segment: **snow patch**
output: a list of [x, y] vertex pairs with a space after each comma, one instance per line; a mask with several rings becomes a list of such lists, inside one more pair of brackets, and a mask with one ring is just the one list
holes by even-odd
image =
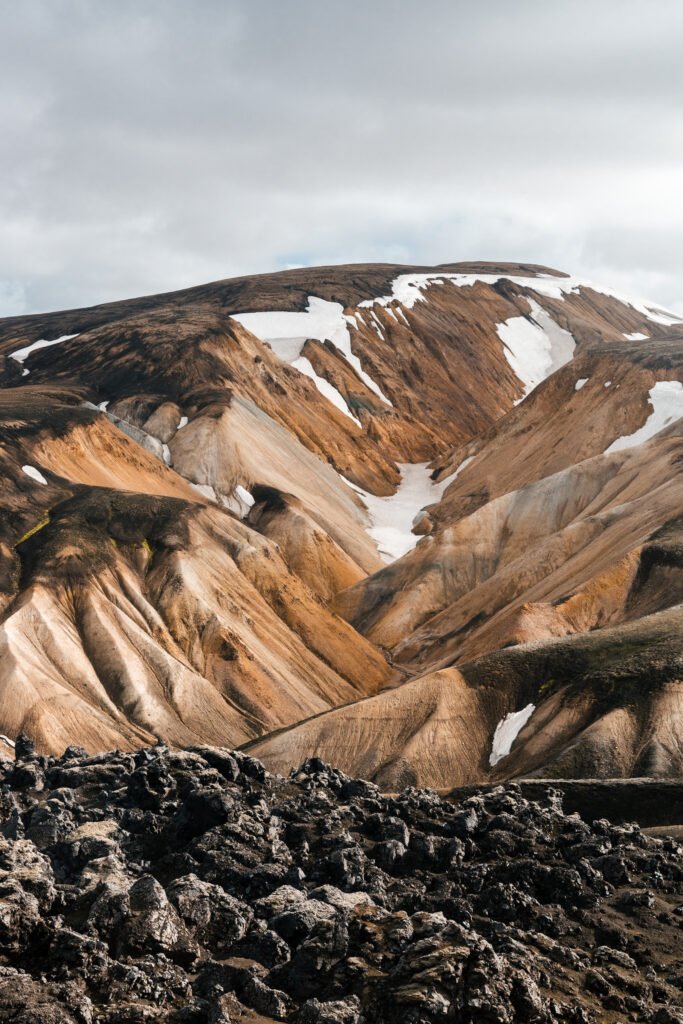
[[351, 412], [348, 407], [346, 402], [340, 392], [328, 381], [316, 373], [309, 359], [303, 356], [299, 356], [291, 365], [313, 380], [318, 391], [343, 413], [350, 418], [362, 429], [362, 424]]
[[653, 410], [644, 424], [632, 434], [619, 437], [605, 450], [605, 454], [633, 447], [651, 439], [665, 427], [683, 416], [683, 384], [678, 381], [659, 381], [649, 390], [649, 401]]
[[187, 425], [188, 421], [188, 417], [183, 415], [180, 419], [178, 425], [176, 429], [178, 430], [182, 429]]
[[419, 301], [424, 301], [424, 291], [433, 284], [449, 282], [458, 287], [470, 287], [479, 283], [494, 285], [503, 279], [532, 290], [545, 297], [564, 300], [566, 294], [577, 294], [581, 288], [588, 288], [628, 305], [652, 322], [667, 326], [683, 323], [683, 317], [676, 313], [666, 310], [647, 300], [625, 296], [609, 288], [584, 279], [572, 276], [562, 277], [544, 274], [536, 276], [497, 274], [415, 273], [400, 275], [392, 281], [392, 294], [361, 302], [361, 306], [369, 307], [376, 303], [384, 305], [396, 300], [407, 308], [411, 308]]
[[635, 332], [630, 334], [624, 332], [624, 338], [631, 341], [646, 340], [651, 336], [639, 332]]
[[48, 482], [41, 472], [31, 465], [23, 465], [22, 469], [24, 473], [35, 481], [43, 485], [47, 486]]
[[376, 332], [381, 339], [384, 339], [383, 328], [381, 322], [373, 310], [372, 317], [371, 326]]
[[579, 378], [576, 382], [574, 388], [575, 391], [579, 391], [583, 388], [590, 378]]
[[243, 485], [236, 485], [232, 493], [228, 495], [218, 491], [210, 484], [199, 484], [190, 481], [191, 486], [204, 497], [228, 509], [242, 519], [246, 517], [255, 500], [252, 494]]
[[344, 480], [362, 499], [368, 512], [371, 523], [368, 533], [376, 542], [381, 556], [386, 563], [396, 560], [414, 548], [420, 538], [411, 532], [412, 525], [419, 512], [427, 506], [439, 501], [447, 485], [454, 477], [435, 483], [430, 476], [429, 463], [399, 464], [401, 480], [395, 494], [387, 497], [380, 497], [370, 494], [348, 480]]
[[489, 762], [491, 766], [496, 765], [500, 760], [509, 755], [511, 748], [519, 733], [529, 720], [535, 711], [535, 705], [531, 703], [524, 708], [516, 712], [509, 713], [497, 725], [493, 739]]
[[351, 350], [349, 324], [356, 328], [354, 316], [344, 314], [342, 304], [309, 295], [307, 309], [303, 312], [277, 311], [231, 314], [233, 318], [261, 340], [268, 343], [277, 356], [286, 363], [294, 364], [299, 358], [306, 340], [331, 341], [368, 387], [386, 404], [391, 404], [374, 380], [363, 370], [360, 360]]
[[241, 485], [236, 485], [235, 491], [237, 495], [244, 503], [250, 507], [254, 504], [255, 500], [253, 496], [250, 491], [249, 491]]
[[6, 744], [13, 749], [15, 748], [15, 741], [11, 740], [9, 737], [4, 734], [0, 734], [0, 740]]
[[241, 518], [245, 518], [248, 514], [250, 509], [253, 505], [255, 500], [251, 492], [241, 485], [237, 485], [234, 489], [233, 493], [225, 503], [227, 507]]
[[506, 358], [517, 376], [525, 384], [525, 396], [548, 376], [572, 359], [576, 343], [571, 333], [561, 328], [535, 300], [528, 299], [531, 308], [529, 316], [514, 317], [497, 326], [497, 332], [504, 346]]
[[105, 412], [109, 404], [109, 400], [105, 400], [101, 402], [97, 406], [101, 411]]
[[[27, 346], [14, 351], [8, 355], [22, 365], [26, 359], [31, 353], [40, 349], [50, 347], [79, 336], [75, 334], [73, 335], [65, 335], [52, 340], [42, 339], [34, 342]], [[24, 373], [28, 373], [27, 369]]]

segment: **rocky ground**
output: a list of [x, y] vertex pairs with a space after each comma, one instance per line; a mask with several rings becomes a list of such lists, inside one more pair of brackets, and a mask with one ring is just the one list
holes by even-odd
[[683, 1022], [683, 957], [679, 952], [683, 907], [683, 848], [673, 839], [650, 839], [637, 827], [566, 815], [553, 789], [532, 803], [515, 784], [455, 799], [412, 788], [392, 797], [311, 759], [287, 779], [268, 775], [257, 760], [208, 746], [177, 753], [162, 747], [90, 756], [73, 747], [60, 758], [37, 756], [28, 740], [17, 743], [16, 761], [0, 761], [0, 1020], [23, 1024], [132, 1024], [144, 1021], [193, 1024], [286, 1020], [306, 1024], [545, 1022]]

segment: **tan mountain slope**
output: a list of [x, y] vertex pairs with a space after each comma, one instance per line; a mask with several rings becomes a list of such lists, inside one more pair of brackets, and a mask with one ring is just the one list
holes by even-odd
[[79, 487], [74, 496], [51, 507], [47, 521], [16, 547], [22, 567], [15, 598], [7, 605], [0, 626], [0, 718], [12, 736], [25, 729], [35, 736], [43, 749], [58, 750], [74, 738], [93, 749], [112, 742], [128, 746], [157, 737], [178, 744], [202, 741], [235, 743], [379, 688], [390, 677], [384, 660], [354, 631], [331, 615], [287, 568], [273, 545], [226, 512], [172, 499]]
[[365, 577], [365, 573], [309, 516], [298, 499], [269, 487], [258, 485], [253, 490], [254, 503], [248, 514], [247, 523], [260, 533], [275, 542], [288, 565], [321, 598], [328, 604], [335, 595]]
[[[322, 715], [249, 744], [247, 748], [273, 770], [286, 773], [308, 756], [317, 755], [343, 770], [356, 769], [388, 791], [412, 785], [446, 788], [471, 782], [535, 776], [543, 778], [662, 776], [680, 776], [683, 769], [682, 609], [678, 607], [614, 628], [558, 639], [529, 643], [496, 652], [462, 667], [430, 673], [393, 690]], [[498, 726], [506, 716], [528, 706], [530, 717], [515, 737], [511, 752], [491, 767], [490, 760]]]
[[679, 776], [683, 770], [683, 687], [681, 677], [681, 631], [683, 611], [680, 605], [609, 629], [523, 645], [490, 654], [461, 670], [472, 685], [484, 685], [510, 695], [512, 707], [534, 702], [537, 708], [519, 733], [509, 755], [497, 763], [493, 771], [494, 779], [534, 775], [545, 777], [576, 777]]
[[[572, 367], [559, 370], [481, 442], [480, 454], [458, 476], [433, 513], [435, 531], [412, 552], [336, 597], [336, 607], [418, 678], [390, 700], [387, 694], [326, 715], [257, 742], [259, 756], [281, 769], [314, 752], [341, 766], [348, 764], [344, 737], [355, 736], [353, 754], [386, 787], [411, 778], [432, 786], [444, 786], [444, 763], [434, 764], [412, 740], [409, 723], [420, 719], [411, 695], [435, 686], [462, 709], [462, 717], [436, 714], [430, 721], [433, 748], [457, 750], [461, 761], [446, 768], [454, 785], [487, 777], [494, 734], [503, 717], [530, 705], [537, 706], [507, 755], [493, 769], [494, 779], [530, 774], [566, 776], [677, 775], [683, 768], [683, 726], [680, 683], [683, 660], [680, 620], [683, 585], [679, 511], [683, 497], [683, 443], [676, 346], [674, 340], [659, 354], [648, 347], [620, 366], [622, 386], [613, 388], [619, 399], [603, 406]], [[478, 462], [487, 467], [487, 485], [508, 474], [532, 481], [489, 500], [465, 482], [459, 495], [476, 496], [473, 511], [458, 518], [452, 496], [467, 472], [476, 484]], [[611, 451], [572, 464], [566, 424], [572, 423], [574, 450]], [[393, 725], [383, 746], [379, 723], [385, 714], [404, 726]], [[466, 748], [468, 734], [477, 735], [477, 715], [485, 738]], [[460, 676], [448, 675], [457, 664], [470, 689], [462, 698]], [[548, 435], [543, 445], [535, 432], [543, 430], [542, 408], [546, 410]], [[645, 442], [648, 422], [656, 435]], [[545, 476], [558, 462], [567, 467]], [[662, 393], [670, 406], [658, 407]], [[609, 393], [602, 379], [594, 384]]]
[[435, 519], [449, 523], [493, 498], [603, 452], [620, 437], [630, 435], [645, 423], [652, 410], [649, 392], [657, 382], [679, 380], [683, 374], [683, 335], [675, 334], [666, 339], [631, 341], [593, 347], [574, 356], [571, 362], [540, 384], [521, 405], [517, 406], [490, 429], [440, 462], [442, 478], [457, 469], [457, 476], [446, 490], [440, 505], [431, 511]]
[[[461, 468], [430, 515], [436, 528], [415, 550], [337, 597], [336, 609], [375, 641], [394, 650], [402, 645], [405, 661], [415, 657], [420, 665], [440, 666], [439, 637], [449, 637], [442, 657], [454, 657], [469, 628], [524, 595], [531, 587], [554, 572], [598, 535], [607, 537], [593, 545], [585, 561], [591, 576], [597, 565], [608, 566], [677, 512], [680, 496], [679, 469], [680, 443], [673, 437], [619, 449], [619, 438], [633, 436], [651, 420], [651, 389], [664, 385], [683, 370], [683, 341], [662, 344], [665, 353], [634, 347], [626, 360], [621, 350], [587, 355], [558, 370], [492, 430], [457, 453]], [[560, 586], [570, 586], [578, 567], [574, 561]], [[674, 400], [671, 417], [683, 412], [676, 392], [664, 396]], [[509, 638], [492, 639], [493, 648]], [[623, 535], [617, 547], [612, 538]], [[614, 452], [604, 454], [617, 441]], [[579, 370], [592, 375], [578, 377]]]
[[450, 668], [420, 678], [366, 700], [327, 713], [249, 744], [247, 750], [263, 761], [271, 771], [286, 773], [310, 756], [311, 752], [344, 771], [356, 773], [375, 782], [385, 790], [394, 791], [410, 785], [444, 788], [469, 783], [479, 776], [478, 768], [486, 752], [490, 734], [505, 707], [505, 701], [493, 692], [471, 688], [456, 669]]
[[[609, 585], [622, 591], [618, 568], [625, 557], [679, 511], [683, 490], [679, 461], [683, 452], [682, 438], [660, 438], [644, 446], [595, 458], [502, 497], [419, 545], [415, 551], [371, 579], [383, 586], [378, 598], [367, 585], [362, 590], [375, 598], [375, 620], [361, 608], [354, 621], [373, 641], [393, 650], [396, 659], [422, 671], [501, 647], [515, 638], [515, 618], [526, 606], [560, 601], [601, 574], [615, 574]], [[343, 608], [360, 585], [339, 595], [336, 606]], [[393, 571], [393, 580], [387, 585], [386, 575]]]

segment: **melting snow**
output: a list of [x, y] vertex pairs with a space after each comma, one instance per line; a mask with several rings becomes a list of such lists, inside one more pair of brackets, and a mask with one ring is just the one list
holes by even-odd
[[414, 548], [420, 538], [410, 531], [418, 513], [428, 505], [439, 501], [446, 487], [453, 480], [453, 475], [437, 484], [430, 479], [429, 463], [414, 464], [399, 464], [401, 481], [395, 494], [387, 497], [379, 497], [368, 493], [349, 481], [344, 481], [360, 495], [367, 509], [372, 525], [367, 531], [377, 544], [380, 554], [387, 563], [401, 557]]
[[[610, 289], [576, 277], [441, 273], [400, 274], [392, 283], [392, 294], [362, 301], [356, 314], [345, 315], [341, 304], [309, 296], [307, 309], [303, 312], [276, 311], [235, 314], [234, 318], [263, 341], [267, 341], [279, 358], [296, 366], [306, 339], [330, 340], [372, 391], [388, 405], [392, 404], [379, 387], [363, 370], [360, 361], [351, 350], [349, 324], [355, 328], [364, 323], [360, 309], [371, 309], [375, 305], [391, 306], [392, 315], [401, 319], [409, 326], [404, 310], [424, 300], [424, 290], [437, 283], [449, 283], [458, 287], [470, 287], [480, 283], [492, 285], [504, 279], [548, 298], [563, 300], [568, 294], [577, 294], [581, 288], [589, 288], [626, 304], [653, 322], [669, 326], [683, 322], [683, 318], [644, 300], [625, 297]], [[511, 365], [525, 385], [527, 393], [548, 375], [571, 359], [575, 344], [572, 335], [557, 324], [546, 310], [530, 298], [530, 317], [515, 317], [498, 326], [498, 332], [505, 345]], [[382, 337], [381, 324], [373, 314], [369, 325]], [[340, 407], [320, 385], [321, 378], [316, 375], [313, 379], [326, 398]], [[624, 336], [630, 340], [641, 340], [648, 336], [638, 332]]]
[[633, 341], [644, 340], [648, 339], [650, 336], [646, 334], [638, 332], [629, 334], [627, 332], [623, 335], [625, 339]]
[[559, 327], [546, 311], [533, 299], [528, 299], [531, 309], [529, 316], [514, 317], [497, 326], [497, 332], [504, 345], [506, 358], [517, 376], [525, 385], [525, 395], [556, 370], [571, 360], [575, 347], [575, 341], [571, 333]]
[[188, 421], [188, 417], [186, 416], [181, 416], [179, 423], [178, 422], [177, 430], [179, 430], [183, 428], [187, 425]]
[[346, 402], [340, 392], [328, 381], [316, 373], [309, 359], [303, 356], [299, 356], [292, 364], [298, 370], [312, 379], [320, 393], [325, 397], [337, 408], [362, 428], [362, 424], [351, 412], [348, 407]]
[[588, 382], [589, 378], [579, 378], [576, 382], [574, 387], [575, 391], [581, 390], [585, 385]]
[[190, 481], [192, 487], [200, 494], [214, 502], [227, 508], [241, 518], [245, 518], [255, 500], [252, 494], [243, 485], [237, 485], [230, 496], [217, 491], [211, 484], [198, 484]]
[[277, 356], [284, 361], [293, 364], [299, 359], [304, 343], [310, 339], [332, 342], [369, 388], [388, 405], [392, 404], [371, 377], [363, 371], [359, 358], [352, 352], [349, 325], [356, 326], [353, 316], [344, 316], [342, 304], [325, 300], [309, 295], [307, 311], [303, 312], [277, 311], [232, 314], [233, 318], [264, 342], [268, 342]]
[[683, 416], [683, 385], [678, 381], [659, 381], [649, 392], [649, 400], [653, 410], [644, 424], [632, 434], [619, 437], [604, 452], [608, 453], [636, 446], [650, 439], [666, 426]]
[[372, 315], [372, 319], [371, 326], [376, 332], [380, 338], [384, 338], [383, 330], [381, 322], [373, 310]]
[[[31, 353], [37, 350], [53, 346], [61, 343], [77, 336], [78, 335], [65, 335], [58, 338], [51, 340], [42, 339], [34, 342], [27, 346], [19, 349], [9, 354], [11, 358], [22, 364]], [[26, 368], [23, 375], [29, 372]]]
[[47, 486], [48, 482], [41, 472], [31, 465], [23, 465], [22, 469], [24, 473], [35, 481], [43, 485]]
[[519, 711], [510, 713], [499, 722], [494, 734], [489, 762], [492, 767], [509, 754], [512, 746], [520, 731], [529, 720], [535, 710], [535, 705], [531, 703]]

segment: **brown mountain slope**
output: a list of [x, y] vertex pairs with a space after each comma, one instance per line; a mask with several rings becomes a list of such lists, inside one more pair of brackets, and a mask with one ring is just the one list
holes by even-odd
[[[613, 442], [649, 423], [653, 388], [673, 388], [680, 378], [683, 344], [674, 317], [642, 302], [629, 303], [544, 267], [455, 264], [436, 268], [373, 266], [319, 268], [241, 279], [88, 309], [0, 321], [0, 457], [7, 481], [1, 492], [0, 731], [12, 737], [23, 727], [52, 751], [67, 743], [132, 746], [160, 736], [173, 743], [258, 741], [258, 751], [273, 765], [316, 752], [392, 786], [411, 780], [446, 786], [487, 775], [493, 733], [527, 692], [503, 659], [495, 688], [481, 683], [476, 667], [508, 645], [571, 644], [571, 633], [598, 645], [606, 627], [627, 632], [671, 612], [679, 594], [677, 568], [652, 562], [652, 551], [676, 548], [660, 540], [678, 513], [680, 440], [675, 428], [647, 444], [604, 454]], [[600, 762], [597, 755], [565, 756], [559, 738], [528, 770], [556, 762], [577, 773]], [[413, 551], [383, 568], [382, 561], [411, 547], [410, 521], [428, 503], [418, 529], [428, 535]], [[584, 693], [591, 724], [605, 719], [588, 668]], [[645, 732], [609, 764], [639, 765]], [[674, 752], [655, 761], [665, 773], [678, 763]], [[540, 713], [545, 679], [534, 690]], [[436, 485], [424, 465], [432, 458]]]
[[[85, 310], [0, 321], [0, 386], [59, 382], [84, 388], [93, 404], [107, 403], [107, 413], [146, 433], [148, 447], [166, 445], [165, 458], [207, 497], [239, 510], [236, 490], [261, 483], [297, 497], [306, 513], [363, 572], [372, 572], [381, 566], [374, 544], [367, 536], [360, 504], [338, 475], [376, 496], [393, 494], [399, 481], [397, 462], [422, 462], [489, 429], [522, 397], [526, 386], [500, 332], [504, 325], [526, 328], [556, 346], [558, 330], [565, 330], [564, 345], [601, 346], [623, 340], [623, 332], [644, 330], [660, 338], [672, 333], [667, 318], [625, 304], [542, 267], [460, 264], [437, 268], [369, 267], [323, 268], [237, 280]], [[299, 337], [285, 360], [282, 345], [272, 337], [273, 322], [283, 318], [294, 316]], [[260, 337], [233, 318], [240, 315]]]
[[[431, 512], [435, 531], [408, 555], [337, 596], [335, 607], [419, 679], [393, 693], [325, 715], [255, 744], [258, 755], [281, 770], [313, 751], [341, 766], [349, 764], [345, 737], [354, 736], [353, 755], [385, 787], [409, 780], [440, 787], [449, 772], [455, 784], [487, 777], [495, 729], [504, 716], [533, 703], [537, 708], [514, 742], [513, 752], [492, 769], [494, 779], [530, 774], [566, 776], [678, 775], [683, 767], [679, 682], [683, 660], [679, 606], [683, 593], [679, 511], [683, 492], [681, 423], [673, 406], [669, 424], [651, 440], [638, 444], [638, 433], [653, 415], [652, 390], [681, 376], [680, 338], [664, 342], [612, 346], [586, 353], [548, 379], [488, 433], [457, 453], [442, 475], [471, 458]], [[627, 435], [636, 435], [633, 445], [598, 455]], [[424, 750], [454, 752], [450, 764]], [[458, 664], [469, 687], [463, 698], [461, 675], [448, 675]], [[431, 711], [445, 703], [460, 713]], [[381, 722], [392, 723], [385, 741]], [[409, 729], [416, 722], [418, 741]]]
[[392, 264], [358, 264], [300, 268], [224, 280], [171, 292], [129, 299], [73, 310], [0, 318], [0, 340], [19, 339], [27, 343], [45, 337], [74, 334], [134, 315], [145, 314], [163, 307], [171, 309], [183, 308], [191, 304], [206, 306], [217, 311], [230, 313], [239, 310], [303, 309], [310, 294], [326, 300], [352, 305], [386, 294], [397, 276], [408, 271], [430, 274], [444, 272], [499, 274], [562, 274], [546, 267], [534, 264], [477, 262], [466, 263], [446, 264], [435, 267]]
[[361, 702], [342, 707], [248, 745], [247, 750], [268, 765], [269, 770], [285, 774], [305, 760], [313, 749], [317, 756], [346, 772], [352, 767], [364, 778], [370, 779], [386, 790], [396, 791], [410, 785], [438, 788], [467, 784], [476, 778], [491, 732], [506, 703], [495, 694], [469, 687], [457, 669], [450, 668], [420, 678]]
[[254, 504], [248, 513], [247, 522], [261, 534], [276, 542], [289, 567], [325, 602], [330, 602], [335, 595], [365, 577], [365, 573], [342, 549], [339, 545], [312, 520], [298, 500], [273, 488], [258, 485], [253, 488]]
[[[535, 568], [528, 553], [462, 599], [396, 649], [396, 656], [416, 659], [409, 666], [418, 673], [429, 672], [393, 692], [321, 717], [256, 744], [257, 755], [282, 771], [313, 751], [341, 767], [348, 762], [347, 737], [356, 736], [352, 749], [356, 763], [370, 765], [370, 775], [389, 789], [407, 781], [439, 787], [487, 778], [494, 733], [504, 716], [533, 703], [537, 708], [515, 742], [512, 752], [493, 769], [493, 777], [606, 777], [636, 775], [675, 776], [683, 771], [683, 720], [681, 604], [683, 597], [683, 551], [680, 518], [667, 519], [667, 505], [680, 506], [680, 482], [675, 478], [656, 487], [644, 469], [655, 466], [657, 473], [680, 460], [680, 438], [652, 442], [639, 454], [640, 474], [633, 465], [630, 475], [642, 494], [579, 528], [571, 544], [562, 530], [560, 544], [537, 546]], [[468, 685], [465, 695], [460, 674], [429, 669], [457, 663]], [[652, 448], [667, 448], [667, 460], [653, 458]], [[457, 610], [466, 621], [464, 628], [452, 628]], [[541, 580], [531, 587], [529, 573], [541, 569]], [[653, 531], [650, 524], [663, 516], [665, 525]], [[643, 529], [650, 536], [632, 547]], [[467, 619], [475, 606], [486, 609]]]
[[511, 411], [490, 429], [442, 461], [442, 477], [462, 466], [433, 515], [443, 522], [452, 522], [484, 502], [603, 452], [621, 436], [629, 435], [644, 424], [651, 411], [649, 391], [657, 381], [679, 381], [683, 375], [683, 335], [677, 333], [663, 339], [614, 343], [592, 347], [575, 355], [572, 361], [538, 386], [524, 403]]

